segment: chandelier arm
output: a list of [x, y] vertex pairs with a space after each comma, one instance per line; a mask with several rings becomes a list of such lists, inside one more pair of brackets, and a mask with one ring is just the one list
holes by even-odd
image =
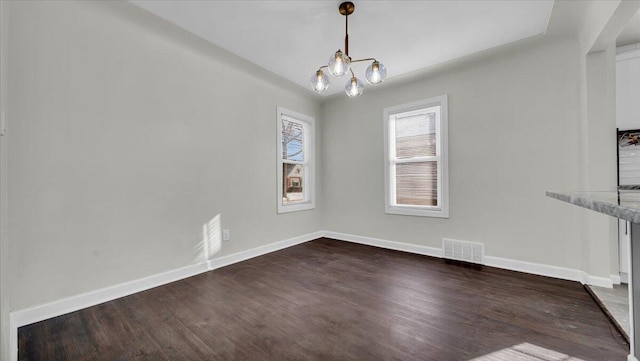
[[329, 67], [328, 66], [328, 65], [324, 65], [322, 66], [317, 70], [321, 70]]
[[351, 60], [351, 64], [352, 63], [367, 61], [378, 61], [374, 58], [363, 58], [365, 59]]
[[355, 75], [352, 68], [350, 66], [350, 69], [349, 69], [352, 75], [352, 77], [355, 77]]

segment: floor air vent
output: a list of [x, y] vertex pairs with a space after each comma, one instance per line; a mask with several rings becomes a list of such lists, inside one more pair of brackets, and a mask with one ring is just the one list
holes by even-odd
[[484, 244], [475, 242], [462, 241], [443, 238], [443, 257], [446, 259], [461, 261], [479, 264], [484, 264]]

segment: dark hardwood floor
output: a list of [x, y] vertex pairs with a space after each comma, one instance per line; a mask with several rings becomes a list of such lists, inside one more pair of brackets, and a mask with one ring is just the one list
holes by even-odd
[[624, 361], [628, 352], [628, 345], [579, 283], [571, 282], [485, 267], [480, 269], [445, 263], [439, 259], [327, 239], [320, 239], [66, 315], [19, 328], [19, 360], [383, 360], [467, 361], [476, 358], [491, 360], [487, 355], [525, 342], [587, 361]]

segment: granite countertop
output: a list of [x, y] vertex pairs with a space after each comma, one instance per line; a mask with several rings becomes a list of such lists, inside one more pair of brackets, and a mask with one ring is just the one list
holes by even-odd
[[630, 185], [622, 185], [618, 186], [618, 190], [623, 191], [639, 191], [640, 189], [640, 185], [636, 184], [632, 184]]
[[601, 213], [605, 214], [635, 223], [640, 223], [640, 192], [619, 192], [615, 191], [603, 192], [555, 192], [547, 191], [546, 195], [550, 197]]

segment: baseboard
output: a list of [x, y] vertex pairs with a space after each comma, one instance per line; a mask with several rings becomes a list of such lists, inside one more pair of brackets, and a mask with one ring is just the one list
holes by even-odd
[[583, 271], [569, 268], [530, 262], [509, 259], [491, 256], [485, 256], [485, 264], [494, 267], [533, 274], [543, 276], [579, 282], [585, 284], [602, 287], [613, 288], [613, 282], [611, 278], [594, 276], [588, 274]]
[[407, 243], [361, 236], [329, 231], [321, 231], [322, 236], [333, 239], [383, 248], [430, 256], [440, 258], [442, 258], [442, 248], [437, 248]]
[[38, 306], [10, 313], [10, 334], [11, 360], [18, 361], [18, 341], [17, 332], [18, 328], [26, 325], [62, 315], [106, 302], [196, 275], [201, 273], [289, 247], [322, 237], [321, 231], [292, 238], [230, 255], [212, 259], [208, 262], [189, 266], [117, 285], [67, 298]]
[[[611, 278], [591, 276], [580, 270], [573, 269], [562, 267], [490, 256], [485, 256], [485, 265], [498, 268], [544, 276], [573, 281], [596, 286], [612, 288], [613, 284]], [[438, 248], [381, 239], [329, 231], [321, 231], [322, 236], [334, 239], [373, 246], [389, 249], [402, 251], [435, 257], [442, 258], [442, 249]]]
[[244, 251], [221, 257], [215, 258], [209, 261], [208, 262], [208, 269], [212, 270], [239, 262], [276, 251], [313, 240], [323, 237], [323, 232], [315, 232], [305, 235], [296, 237], [262, 246]]
[[584, 278], [582, 282], [584, 284], [608, 288], [613, 288], [614, 283], [610, 277], [602, 277], [590, 275], [586, 274], [588, 273], [583, 272]]
[[[323, 237], [344, 241], [434, 257], [442, 259], [442, 249], [433, 247], [329, 231], [319, 231], [232, 254], [216, 258], [204, 263], [189, 266], [159, 274], [75, 296], [46, 304], [10, 313], [10, 333], [11, 361], [18, 361], [18, 347], [17, 328], [33, 323], [106, 302], [202, 273], [303, 243]], [[582, 271], [561, 267], [489, 256], [485, 256], [485, 264], [488, 266], [539, 275], [580, 282], [586, 284], [610, 288], [613, 284], [613, 277], [598, 277], [589, 275]], [[628, 361], [639, 361], [630, 355]]]
[[628, 361], [638, 361], [638, 359], [632, 355], [628, 355], [627, 360]]
[[629, 283], [629, 276], [627, 272], [620, 272], [620, 279], [621, 283]]
[[81, 294], [45, 304], [10, 313], [10, 330], [11, 354], [12, 360], [17, 360], [18, 353], [17, 344], [17, 329], [26, 325], [62, 315], [106, 302], [156, 287], [199, 274], [208, 271], [207, 265], [204, 262], [199, 264], [192, 265], [136, 280]]
[[614, 285], [618, 285], [621, 284], [622, 280], [621, 276], [619, 275], [611, 274], [610, 277], [611, 280]]
[[491, 256], [485, 256], [485, 264], [489, 266], [515, 271], [528, 273], [543, 276], [575, 281], [583, 283], [585, 282], [584, 272], [578, 270], [562, 267], [523, 261], [509, 259]]

